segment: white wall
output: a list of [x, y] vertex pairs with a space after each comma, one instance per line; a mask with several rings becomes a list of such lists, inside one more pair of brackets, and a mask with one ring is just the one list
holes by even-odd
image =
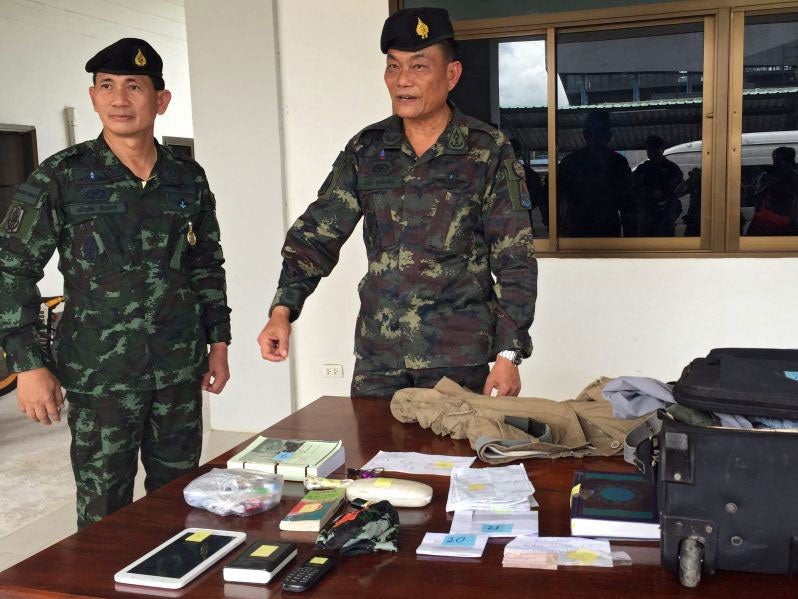
[[226, 263], [229, 303], [232, 310], [232, 344], [230, 348], [231, 379], [222, 395], [211, 399], [211, 426], [215, 429], [259, 431], [292, 412], [289, 364], [273, 365], [262, 360], [254, 340], [265, 321], [280, 269], [279, 253], [284, 235], [281, 138], [275, 27], [272, 2], [258, 0], [238, 0], [226, 2], [207, 0], [187, 0], [185, 7], [192, 89], [196, 157], [206, 170], [216, 199]]
[[[180, 2], [165, 0], [118, 0], [112, 3], [99, 0], [11, 0], [0, 1], [0, 80], [3, 84], [0, 100], [0, 123], [35, 126], [40, 161], [67, 146], [68, 140], [63, 110], [66, 105], [75, 108], [77, 142], [96, 137], [101, 129], [101, 123], [92, 109], [87, 90], [91, 83], [91, 75], [84, 71], [85, 62], [102, 48], [123, 37], [138, 37], [148, 40], [164, 59], [164, 78], [173, 98], [167, 113], [156, 122], [156, 136], [192, 137], [191, 104], [183, 9]], [[62, 280], [52, 260], [39, 287], [44, 295], [61, 293]]]
[[539, 297], [533, 335], [535, 346], [533, 358], [522, 363], [523, 394], [562, 399], [573, 397], [592, 380], [602, 375], [611, 376], [629, 375], [654, 377], [666, 381], [676, 380], [689, 360], [706, 354], [713, 347], [745, 346], [758, 347], [798, 347], [798, 319], [795, 312], [798, 299], [798, 259], [749, 259], [545, 259], [540, 261]]

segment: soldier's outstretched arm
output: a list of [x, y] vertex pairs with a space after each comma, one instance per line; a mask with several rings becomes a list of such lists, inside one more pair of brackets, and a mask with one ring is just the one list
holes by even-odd
[[321, 278], [329, 275], [337, 263], [341, 248], [352, 233], [362, 215], [362, 211], [356, 190], [357, 174], [357, 161], [354, 148], [350, 143], [334, 162], [332, 170], [319, 190], [317, 198], [296, 221], [289, 230], [282, 250], [283, 264], [276, 292], [269, 313], [269, 319], [258, 338], [262, 358], [272, 361], [281, 361], [288, 357], [290, 325], [299, 315], [306, 299], [316, 288]]
[[43, 276], [43, 270], [55, 250], [60, 230], [60, 221], [54, 200], [58, 195], [58, 187], [54, 177], [41, 167], [31, 175], [27, 182], [17, 188], [8, 210], [0, 222], [0, 345], [5, 351], [9, 371], [18, 373], [18, 385], [17, 396], [20, 409], [32, 419], [48, 425], [61, 419], [59, 413], [63, 398], [59, 382], [46, 366], [48, 361], [38, 340], [37, 325], [41, 299], [37, 284]]

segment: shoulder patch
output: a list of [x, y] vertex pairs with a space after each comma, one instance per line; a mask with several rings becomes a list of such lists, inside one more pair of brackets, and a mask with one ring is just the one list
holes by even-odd
[[513, 210], [530, 210], [532, 207], [531, 200], [525, 180], [525, 173], [521, 162], [513, 159], [506, 159], [502, 164], [505, 175], [509, 198], [511, 202]]

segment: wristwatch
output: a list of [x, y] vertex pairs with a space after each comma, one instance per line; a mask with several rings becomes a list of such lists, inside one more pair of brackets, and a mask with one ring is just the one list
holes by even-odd
[[523, 353], [519, 350], [514, 349], [512, 350], [505, 350], [501, 351], [496, 355], [502, 357], [510, 361], [517, 366], [521, 364], [523, 360]]

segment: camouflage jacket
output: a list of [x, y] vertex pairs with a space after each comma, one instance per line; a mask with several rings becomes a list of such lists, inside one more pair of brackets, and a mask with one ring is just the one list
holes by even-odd
[[[149, 390], [198, 379], [207, 369], [207, 343], [230, 340], [229, 308], [226, 303], [225, 277], [214, 198], [199, 164], [175, 155], [156, 142], [158, 157], [152, 176], [145, 187], [113, 154], [101, 135], [97, 139], [73, 146], [47, 159], [16, 192], [0, 227], [0, 343], [6, 351], [10, 370], [21, 371], [49, 365], [68, 390], [86, 393]], [[65, 310], [53, 346], [52, 364], [36, 342], [35, 323], [39, 308], [37, 282], [56, 248], [59, 253], [59, 269], [64, 277]]]
[[292, 321], [298, 317], [304, 302], [323, 276], [330, 274], [338, 259], [340, 249], [363, 215], [368, 271], [358, 285], [361, 305], [356, 328], [355, 355], [378, 369], [413, 369], [484, 364], [494, 360], [498, 350], [518, 349], [528, 356], [532, 348], [529, 332], [534, 312], [537, 276], [529, 214], [530, 203], [521, 163], [516, 163], [511, 146], [502, 133], [454, 109], [451, 121], [436, 143], [419, 158], [404, 137], [401, 118], [392, 117], [364, 129], [352, 139], [338, 157], [317, 198], [289, 229], [282, 253], [284, 263], [273, 304], [290, 307]]

